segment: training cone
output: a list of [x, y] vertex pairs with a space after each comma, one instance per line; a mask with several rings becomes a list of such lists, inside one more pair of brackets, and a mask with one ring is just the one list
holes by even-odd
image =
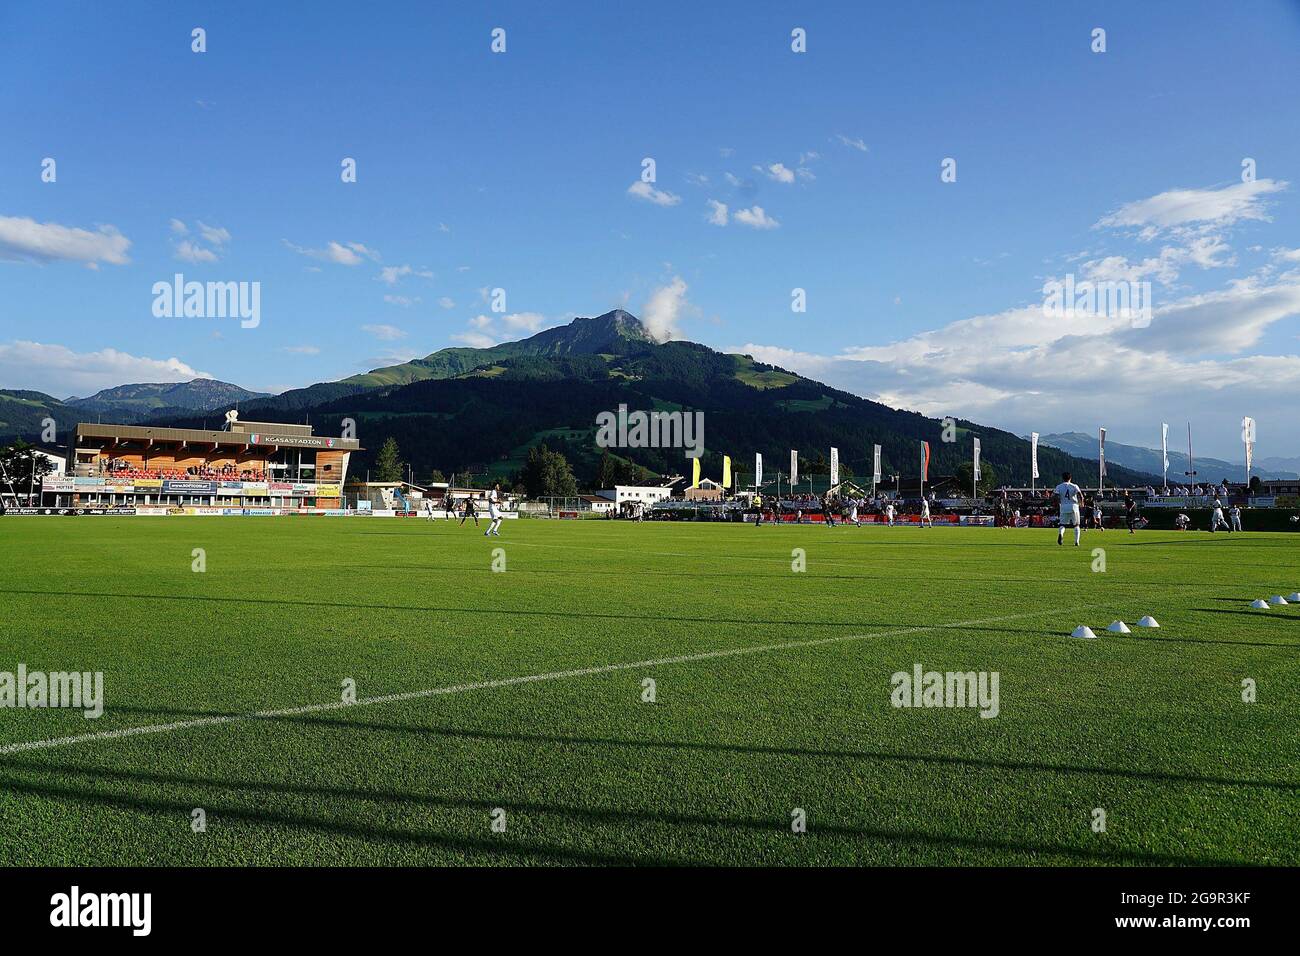
[[1122, 621], [1117, 620], [1108, 626], [1107, 630], [1111, 632], [1126, 634], [1131, 633], [1129, 627]]
[[1267, 602], [1261, 599], [1257, 599], [1251, 603], [1250, 607], [1257, 609], [1266, 609], [1270, 606]]
[[1269, 604], [1279, 606], [1288, 604], [1287, 599], [1280, 595], [1275, 595], [1269, 598]]
[[1156, 620], [1152, 616], [1148, 615], [1141, 618], [1137, 623], [1138, 626], [1146, 628], [1159, 628], [1160, 626]]
[[1291, 603], [1300, 603], [1300, 592], [1294, 592], [1287, 596], [1287, 600]]
[[1081, 625], [1072, 632], [1071, 636], [1077, 638], [1096, 639], [1096, 634], [1087, 626]]

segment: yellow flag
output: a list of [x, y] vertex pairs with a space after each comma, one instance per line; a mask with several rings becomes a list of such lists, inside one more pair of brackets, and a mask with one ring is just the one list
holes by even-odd
[[723, 459], [722, 485], [724, 489], [731, 487], [731, 460], [729, 456], [724, 456]]
[[698, 487], [700, 483], [701, 473], [701, 467], [700, 458], [692, 458], [692, 482], [691, 487], [694, 488]]

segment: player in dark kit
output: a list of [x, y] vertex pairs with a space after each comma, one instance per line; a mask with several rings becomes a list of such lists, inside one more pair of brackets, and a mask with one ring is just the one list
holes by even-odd
[[1135, 534], [1138, 518], [1138, 513], [1136, 503], [1128, 491], [1124, 491], [1124, 510], [1125, 520], [1130, 534]]
[[464, 507], [459, 525], [463, 526], [465, 522], [469, 517], [473, 517], [475, 528], [479, 523], [477, 511], [472, 499], [467, 497], [465, 500]]

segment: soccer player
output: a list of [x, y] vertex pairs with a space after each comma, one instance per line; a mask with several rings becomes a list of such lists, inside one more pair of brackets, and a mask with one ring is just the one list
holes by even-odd
[[1216, 498], [1214, 502], [1213, 507], [1210, 532], [1212, 533], [1216, 531], [1221, 524], [1230, 534], [1233, 530], [1224, 517], [1221, 501]]
[[895, 520], [895, 509], [893, 503], [891, 502], [885, 507], [885, 514], [887, 519], [887, 523], [890, 527], [894, 526]]
[[1096, 497], [1093, 498], [1093, 521], [1095, 529], [1099, 531], [1104, 530], [1103, 523], [1103, 515], [1100, 500]]
[[463, 526], [465, 522], [469, 517], [473, 517], [476, 528], [479, 523], [477, 510], [471, 497], [466, 497], [459, 525]]
[[1124, 506], [1125, 520], [1130, 534], [1135, 534], [1138, 517], [1136, 502], [1131, 496], [1129, 492], [1125, 490], [1124, 495]]
[[1175, 519], [1175, 523], [1178, 530], [1182, 531], [1186, 531], [1190, 524], [1190, 517], [1184, 513], [1179, 513]]
[[851, 500], [849, 518], [849, 520], [857, 527], [861, 527], [858, 511], [858, 503], [856, 498]]
[[1229, 512], [1231, 522], [1231, 526], [1230, 530], [1235, 531], [1242, 531], [1241, 516], [1241, 510], [1238, 505], [1233, 504]]
[[500, 482], [494, 484], [488, 495], [489, 516], [491, 520], [489, 527], [485, 532], [485, 536], [495, 535], [500, 536], [499, 531], [502, 519], [499, 511], [500, 493]]
[[755, 528], [761, 525], [763, 517], [763, 509], [762, 498], [760, 494], [756, 493], [753, 497], [753, 505], [756, 511]]
[[1081, 537], [1081, 516], [1079, 503], [1082, 497], [1082, 492], [1079, 486], [1072, 481], [1071, 473], [1065, 471], [1062, 482], [1054, 489], [1054, 494], [1059, 498], [1060, 506], [1060, 524], [1058, 532], [1058, 545], [1062, 544], [1066, 527], [1071, 525], [1074, 529], [1075, 547], [1079, 546]]
[[433, 521], [435, 516], [432, 499], [426, 497], [423, 502], [423, 508], [425, 515], [427, 521]]
[[930, 509], [929, 499], [922, 499], [919, 527], [933, 527]]

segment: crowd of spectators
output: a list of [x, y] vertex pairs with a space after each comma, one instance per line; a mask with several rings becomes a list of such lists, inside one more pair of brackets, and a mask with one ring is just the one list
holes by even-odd
[[182, 468], [155, 468], [143, 467], [123, 459], [103, 458], [99, 460], [99, 469], [102, 476], [118, 479], [192, 480], [267, 481], [267, 472], [254, 467], [243, 467], [230, 463], [215, 467], [207, 464]]

